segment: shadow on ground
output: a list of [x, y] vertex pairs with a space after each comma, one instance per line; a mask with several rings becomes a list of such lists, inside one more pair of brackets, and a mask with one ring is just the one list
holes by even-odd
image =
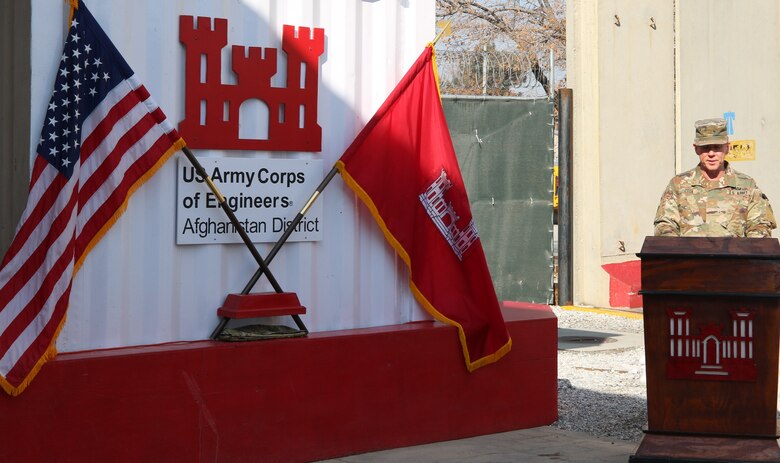
[[647, 407], [645, 398], [627, 395], [612, 394], [574, 387], [568, 379], [560, 378], [558, 384], [559, 419], [552, 425], [560, 429], [584, 432], [600, 437], [638, 442], [641, 438], [647, 421]]

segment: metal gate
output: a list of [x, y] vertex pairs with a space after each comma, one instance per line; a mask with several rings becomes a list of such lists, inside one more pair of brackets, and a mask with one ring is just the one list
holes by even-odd
[[443, 96], [443, 105], [452, 138], [471, 203], [472, 213], [478, 229], [499, 300], [507, 300], [553, 304], [553, 166], [554, 162], [553, 139], [553, 102], [547, 99], [522, 99], [502, 97]]

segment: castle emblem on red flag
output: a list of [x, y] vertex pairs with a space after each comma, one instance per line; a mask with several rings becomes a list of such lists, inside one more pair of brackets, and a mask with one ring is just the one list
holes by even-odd
[[317, 121], [319, 58], [324, 53], [324, 29], [283, 25], [282, 49], [286, 55], [286, 87], [272, 86], [272, 77], [277, 74], [277, 49], [232, 45], [231, 68], [236, 78], [236, 84], [222, 82], [222, 50], [227, 44], [227, 19], [209, 17], [180, 16], [180, 40], [186, 50], [185, 79], [185, 118], [179, 123], [179, 131], [190, 147], [207, 149], [317, 152], [321, 150], [322, 131]]
[[460, 261], [468, 249], [479, 237], [474, 220], [470, 220], [464, 229], [459, 229], [457, 223], [460, 218], [454, 209], [451, 203], [446, 201], [445, 194], [452, 186], [446, 172], [443, 168], [438, 178], [424, 192], [418, 196], [428, 214], [438, 229], [445, 238]]

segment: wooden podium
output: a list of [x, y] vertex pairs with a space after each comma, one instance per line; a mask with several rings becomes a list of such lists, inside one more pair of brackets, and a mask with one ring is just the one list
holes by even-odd
[[640, 252], [646, 358], [648, 425], [646, 433], [636, 453], [628, 460], [633, 463], [684, 462], [780, 462], [780, 449], [777, 443], [778, 352], [780, 348], [780, 244], [776, 239], [647, 237]]

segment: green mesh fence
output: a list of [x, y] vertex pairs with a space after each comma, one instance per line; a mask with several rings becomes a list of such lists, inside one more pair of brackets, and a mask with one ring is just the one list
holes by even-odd
[[480, 235], [499, 300], [508, 300], [541, 303], [553, 303], [553, 197], [552, 188], [553, 166], [553, 102], [543, 99], [528, 100], [524, 99], [444, 96], [443, 104], [450, 131], [471, 203], [472, 212]]

